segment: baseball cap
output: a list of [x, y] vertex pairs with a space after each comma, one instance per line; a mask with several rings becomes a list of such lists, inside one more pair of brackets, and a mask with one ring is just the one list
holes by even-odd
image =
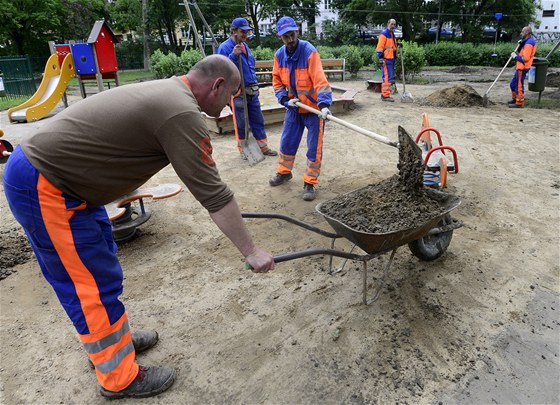
[[296, 23], [293, 19], [293, 18], [286, 16], [284, 16], [279, 19], [276, 26], [277, 32], [277, 34], [281, 36], [287, 32], [292, 31], [299, 31], [299, 29]]
[[231, 26], [233, 28], [238, 28], [244, 30], [244, 31], [253, 30], [253, 29], [245, 18], [239, 17], [240, 18], [236, 18], [232, 21]]

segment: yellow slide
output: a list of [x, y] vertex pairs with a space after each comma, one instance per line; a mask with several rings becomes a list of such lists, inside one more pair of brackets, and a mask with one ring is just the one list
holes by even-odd
[[46, 116], [58, 103], [61, 99], [66, 89], [71, 78], [75, 77], [75, 72], [72, 55], [68, 54], [64, 59], [61, 68], [59, 65], [58, 56], [55, 52], [49, 58], [46, 65], [44, 74], [39, 88], [33, 96], [23, 104], [8, 110], [8, 117], [10, 122], [27, 122], [36, 121]]

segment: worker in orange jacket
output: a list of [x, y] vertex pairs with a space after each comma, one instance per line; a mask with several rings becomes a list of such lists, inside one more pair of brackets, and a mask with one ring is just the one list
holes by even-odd
[[[332, 103], [332, 92], [323, 69], [319, 54], [311, 43], [298, 39], [298, 27], [295, 21], [290, 17], [284, 16], [277, 21], [277, 34], [285, 44], [276, 53], [274, 57], [273, 74], [273, 86], [278, 102], [286, 108], [286, 114], [280, 142], [279, 161], [277, 172], [269, 181], [270, 186], [278, 186], [291, 179], [295, 158], [304, 131], [307, 127], [307, 166], [303, 177], [304, 185], [303, 196], [304, 201], [313, 201], [316, 196], [315, 187], [318, 183], [322, 159], [322, 151], [325, 120], [331, 112], [329, 108]], [[317, 115], [297, 106], [296, 101], [321, 111], [321, 118]]]
[[510, 88], [512, 92], [512, 100], [509, 100], [508, 107], [513, 108], [522, 108], [524, 104], [524, 84], [527, 73], [531, 67], [533, 62], [534, 56], [536, 52], [536, 43], [535, 39], [532, 35], [532, 28], [526, 25], [521, 32], [522, 39], [519, 41], [518, 52], [512, 52], [511, 56], [516, 62], [514, 77], [512, 79], [510, 83]]
[[396, 26], [396, 19], [390, 19], [387, 24], [387, 28], [380, 33], [376, 50], [379, 61], [379, 66], [382, 71], [382, 90], [381, 101], [392, 102], [395, 100], [390, 97], [391, 93], [391, 87], [394, 80], [394, 67], [397, 54], [397, 42], [394, 34], [394, 30]]

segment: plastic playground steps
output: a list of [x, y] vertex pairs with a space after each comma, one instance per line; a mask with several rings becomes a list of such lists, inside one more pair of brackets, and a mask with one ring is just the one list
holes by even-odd
[[44, 117], [51, 112], [61, 99], [65, 92], [69, 82], [75, 75], [75, 70], [72, 55], [68, 54], [64, 59], [61, 66], [59, 66], [58, 55], [55, 53], [49, 57], [45, 68], [45, 72], [39, 88], [33, 96], [23, 104], [8, 110], [8, 117], [10, 122], [27, 122], [36, 121]]

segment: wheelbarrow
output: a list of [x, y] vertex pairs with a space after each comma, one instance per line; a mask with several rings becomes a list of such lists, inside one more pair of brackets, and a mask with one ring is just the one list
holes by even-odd
[[[287, 215], [267, 212], [241, 212], [242, 218], [259, 218], [284, 220], [305, 229], [331, 239], [331, 248], [313, 248], [274, 256], [275, 263], [279, 263], [300, 258], [317, 255], [329, 255], [329, 273], [333, 273], [332, 263], [334, 257], [339, 257], [354, 261], [361, 261], [363, 270], [363, 283], [362, 300], [365, 305], [369, 305], [377, 299], [382, 288], [397, 249], [401, 246], [408, 244], [410, 250], [418, 258], [425, 261], [435, 260], [445, 252], [450, 244], [454, 230], [463, 226], [462, 222], [451, 217], [449, 213], [460, 205], [460, 198], [434, 189], [425, 189], [426, 192], [440, 208], [433, 217], [421, 224], [409, 229], [402, 229], [385, 233], [370, 233], [357, 230], [325, 213], [323, 206], [333, 200], [321, 203], [316, 206], [316, 210], [336, 232], [330, 232]], [[391, 254], [380, 281], [375, 290], [371, 299], [367, 298], [368, 261], [390, 252]], [[340, 238], [345, 238], [355, 244], [349, 252], [335, 249], [335, 241]], [[366, 254], [352, 253], [356, 246], [362, 249]], [[341, 196], [350, 196], [354, 193], [358, 193], [363, 189], [357, 189]]]

